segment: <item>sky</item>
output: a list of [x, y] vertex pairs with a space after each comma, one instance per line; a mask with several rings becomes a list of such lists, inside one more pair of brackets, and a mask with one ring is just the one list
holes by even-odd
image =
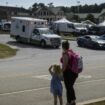
[[[68, 6], [69, 7], [77, 5], [80, 5], [89, 4], [87, 5], [96, 4], [94, 3], [98, 4], [105, 3], [105, 0], [0, 0], [0, 5], [3, 6], [12, 6], [23, 7], [28, 9], [30, 7], [35, 3], [44, 3], [46, 6], [47, 4], [52, 2], [54, 5], [55, 6]], [[79, 1], [81, 2], [78, 2]]]

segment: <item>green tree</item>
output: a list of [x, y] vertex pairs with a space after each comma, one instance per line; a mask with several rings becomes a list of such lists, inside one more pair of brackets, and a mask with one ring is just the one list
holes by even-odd
[[51, 2], [47, 4], [49, 8], [50, 7], [54, 7], [53, 3]]
[[92, 14], [88, 14], [86, 18], [86, 20], [91, 20], [89, 21], [95, 22], [95, 19], [93, 15]]
[[45, 5], [46, 4], [42, 3], [37, 4], [39, 3], [34, 3], [32, 6], [32, 11], [36, 11], [37, 9], [41, 7], [45, 7]]
[[36, 11], [38, 8], [38, 4], [36, 3], [35, 2], [32, 6], [32, 11]]
[[80, 17], [77, 15], [73, 15], [72, 18], [73, 21], [78, 22], [80, 21]]

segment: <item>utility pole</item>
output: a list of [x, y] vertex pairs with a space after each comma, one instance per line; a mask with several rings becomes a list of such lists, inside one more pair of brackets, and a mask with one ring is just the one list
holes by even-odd
[[77, 1], [77, 12], [79, 13], [80, 12], [79, 9], [80, 1]]
[[8, 6], [8, 2], [4, 2], [6, 3], [6, 8]]
[[[6, 15], [7, 19], [8, 22], [8, 16], [9, 14], [7, 10], [6, 13], [7, 17]], [[5, 4], [6, 2], [6, 8], [8, 8], [7, 5], [8, 7], [8, 2], [6, 0]]]

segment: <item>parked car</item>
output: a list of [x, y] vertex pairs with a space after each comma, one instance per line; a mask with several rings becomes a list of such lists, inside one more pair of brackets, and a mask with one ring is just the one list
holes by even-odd
[[86, 36], [82, 36], [77, 38], [77, 42], [78, 46], [82, 47], [86, 47], [96, 49], [105, 49], [105, 38], [104, 40], [101, 36], [95, 35], [84, 35]]
[[89, 27], [88, 31], [89, 29], [89, 34], [93, 34], [100, 35], [105, 34], [105, 26], [93, 26]]

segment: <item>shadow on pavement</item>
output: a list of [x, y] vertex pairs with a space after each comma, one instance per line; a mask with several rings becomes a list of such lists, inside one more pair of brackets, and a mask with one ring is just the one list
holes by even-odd
[[48, 46], [46, 48], [42, 48], [38, 45], [36, 45], [25, 43], [13, 41], [8, 41], [7, 44], [13, 46], [20, 48], [34, 48], [46, 50], [59, 50], [61, 48], [55, 48]]

